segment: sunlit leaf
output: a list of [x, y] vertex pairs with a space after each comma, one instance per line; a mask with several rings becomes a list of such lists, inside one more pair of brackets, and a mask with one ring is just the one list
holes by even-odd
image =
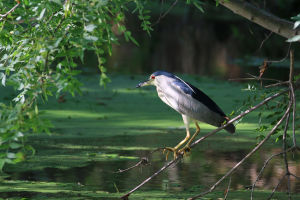
[[10, 148], [14, 149], [18, 149], [18, 148], [22, 147], [22, 145], [14, 142], [9, 144]]
[[84, 30], [88, 32], [93, 32], [94, 30], [97, 26], [94, 24], [88, 24], [88, 25], [84, 27]]
[[46, 9], [45, 7], [41, 12], [38, 18], [36, 19], [40, 21], [44, 16]]
[[16, 154], [14, 153], [9, 153], [11, 152], [7, 153], [7, 158], [12, 159], [16, 158]]
[[86, 34], [84, 34], [84, 39], [86, 40], [93, 41], [94, 42], [98, 40], [98, 38], [94, 36]]
[[6, 80], [6, 75], [5, 74], [1, 72], [0, 75], [1, 82], [3, 86], [5, 86]]
[[300, 25], [300, 21], [296, 21], [294, 24], [293, 30], [294, 29], [295, 29]]
[[293, 37], [288, 39], [288, 40], [285, 41], [288, 42], [296, 42], [300, 40], [300, 35], [295, 35], [297, 36], [293, 36]]

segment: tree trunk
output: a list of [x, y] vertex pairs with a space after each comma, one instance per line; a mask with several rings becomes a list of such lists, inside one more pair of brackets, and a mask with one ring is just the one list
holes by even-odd
[[283, 19], [280, 18], [259, 8], [256, 7], [249, 3], [245, 1], [239, 0], [219, 0], [219, 3], [232, 11], [237, 14], [244, 17], [253, 22], [273, 32], [286, 38], [290, 38], [296, 35], [300, 35], [300, 27], [296, 28], [298, 29], [293, 29], [293, 22]]

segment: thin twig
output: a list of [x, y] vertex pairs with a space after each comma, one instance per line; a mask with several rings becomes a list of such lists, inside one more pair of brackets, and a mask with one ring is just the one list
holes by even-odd
[[253, 75], [249, 73], [245, 73], [251, 77], [255, 78], [257, 80], [263, 80], [272, 81], [281, 82], [283, 81], [275, 79], [269, 78], [262, 78], [258, 76]]
[[[289, 200], [291, 200], [291, 196], [290, 183], [290, 174], [288, 162], [287, 158], [286, 147], [286, 137], [289, 123], [290, 113], [288, 113], [286, 120], [286, 121], [283, 134], [283, 147], [282, 147], [284, 151], [283, 156], [284, 164], [285, 162], [286, 175], [288, 179], [288, 183], [287, 185]], [[292, 102], [291, 95], [290, 96], [290, 102]]]
[[291, 187], [290, 174], [286, 174], [287, 178], [288, 178], [288, 182], [287, 187], [289, 200], [293, 199], [292, 198], [291, 193]]
[[63, 15], [63, 16], [59, 23], [53, 32], [54, 33], [60, 28], [62, 24], [65, 19], [65, 15]]
[[226, 200], [230, 189], [231, 181], [231, 177], [230, 175], [228, 185], [224, 198], [224, 200]]
[[221, 178], [208, 190], [202, 193], [191, 198], [189, 199], [192, 200], [193, 200], [203, 196], [215, 190], [215, 189], [222, 181], [233, 173], [240, 165], [244, 163], [246, 159], [247, 159], [255, 153], [271, 136], [279, 126], [286, 117], [287, 115], [290, 111], [292, 105], [291, 102], [290, 102], [288, 107], [286, 111], [279, 121], [276, 124], [262, 141], [254, 148], [239, 162], [233, 167]]
[[128, 168], [124, 169], [120, 169], [114, 173], [122, 173], [128, 171], [141, 165], [149, 165], [149, 161], [147, 157], [142, 157], [140, 161], [134, 165]]
[[285, 177], [287, 175], [282, 176], [282, 177], [279, 181], [277, 185], [276, 185], [272, 191], [271, 195], [268, 197], [268, 200], [270, 200], [273, 196], [275, 192]]
[[292, 147], [284, 151], [280, 152], [276, 154], [271, 155], [267, 160], [265, 160], [264, 164], [259, 173], [256, 179], [252, 185], [251, 188], [251, 200], [253, 200], [253, 194], [256, 184], [261, 177], [263, 172], [264, 172], [264, 170], [268, 164], [274, 157], [279, 156], [285, 153], [292, 151], [296, 149], [295, 147]]
[[170, 12], [177, 3], [178, 1], [179, 0], [175, 0], [173, 3], [163, 15], [160, 14], [160, 15], [157, 21], [150, 26], [152, 27], [156, 25]]
[[254, 182], [251, 187], [251, 200], [253, 200], [253, 195], [256, 184], [261, 177], [264, 171], [264, 170], [270, 161], [275, 157], [283, 154], [284, 153], [291, 151], [294, 148], [289, 148], [289, 149], [284, 152], [283, 150], [282, 152], [275, 154], [271, 155], [267, 160], [265, 160], [264, 164], [261, 169]]
[[271, 84], [263, 87], [268, 88], [275, 87], [283, 85], [288, 85], [289, 83], [289, 81], [286, 81], [282, 82]]
[[297, 145], [295, 133], [295, 125], [296, 109], [296, 100], [294, 90], [294, 85], [293, 81], [294, 75], [294, 52], [292, 49], [290, 52], [290, 67], [289, 80], [289, 84], [290, 88], [291, 96], [293, 103], [293, 109], [292, 118], [293, 116], [292, 123], [293, 139], [293, 145], [295, 146]]
[[[238, 120], [251, 112], [257, 109], [271, 100], [276, 98], [290, 90], [286, 89], [271, 96], [265, 99], [261, 102], [255, 106], [245, 111], [239, 115], [229, 121], [224, 125], [214, 130], [197, 140], [193, 143], [190, 146], [191, 149], [200, 142], [210, 136], [216, 133], [225, 128], [229, 125], [233, 123], [234, 121]], [[156, 176], [171, 166], [179, 161], [183, 158], [183, 152], [181, 153], [179, 153], [178, 157], [174, 160], [171, 161], [166, 164], [160, 169], [152, 175], [146, 179], [134, 188], [120, 198], [123, 199], [128, 199], [129, 195], [136, 191], [137, 190]]]
[[276, 79], [268, 78], [263, 78], [247, 73], [247, 75], [251, 76], [247, 78], [241, 78], [229, 79], [229, 81], [244, 81], [253, 80], [262, 81], [260, 80], [269, 81], [273, 81], [275, 82], [282, 83], [282, 81]]
[[0, 14], [0, 18], [1, 16], [0, 21], [1, 21], [16, 9], [20, 4], [19, 0], [17, 3], [17, 4], [6, 13], [4, 14]]
[[180, 154], [176, 159], [169, 162], [156, 172], [146, 179], [141, 183], [130, 191], [121, 197], [121, 199], [128, 199], [129, 195], [137, 190], [156, 176], [169, 167], [173, 164], [180, 160], [182, 158], [182, 154]]
[[282, 140], [283, 138], [283, 156], [285, 164], [286, 170], [286, 171], [289, 175], [289, 171], [288, 164], [286, 154], [286, 138], [288, 127], [290, 115], [290, 114], [289, 112], [286, 119], [286, 123], [284, 129], [283, 136]]
[[257, 52], [260, 51], [260, 50], [265, 42], [270, 38], [273, 33], [271, 30], [270, 32], [264, 39], [261, 43], [257, 51]]
[[156, 148], [156, 149], [151, 151], [146, 157], [142, 157], [139, 162], [138, 162], [132, 166], [131, 166], [128, 168], [124, 169], [120, 169], [114, 173], [122, 173], [130, 170], [139, 166], [140, 165], [145, 165], [143, 166], [149, 165], [151, 164], [149, 160], [150, 155], [151, 155], [155, 152], [162, 150], [164, 150], [164, 148]]
[[282, 62], [286, 59], [287, 59], [290, 53], [291, 44], [293, 43], [289, 43], [289, 45], [287, 53], [282, 59], [278, 60], [270, 60], [266, 62], [271, 63], [278, 63]]

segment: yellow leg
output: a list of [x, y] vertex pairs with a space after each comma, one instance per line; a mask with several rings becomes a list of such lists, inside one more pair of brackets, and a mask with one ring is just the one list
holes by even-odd
[[184, 154], [188, 151], [190, 151], [190, 145], [194, 139], [199, 133], [200, 132], [200, 128], [197, 122], [195, 122], [196, 127], [196, 131], [192, 137], [183, 148], [178, 151], [178, 153], [183, 152]]
[[173, 152], [174, 159], [178, 158], [177, 157], [177, 152], [178, 148], [184, 144], [190, 137], [190, 134], [189, 129], [186, 129], [186, 137], [179, 143], [173, 148], [171, 147], [165, 147], [163, 151], [163, 155], [166, 151], [167, 149], [166, 160], [168, 160], [168, 156], [170, 152]]

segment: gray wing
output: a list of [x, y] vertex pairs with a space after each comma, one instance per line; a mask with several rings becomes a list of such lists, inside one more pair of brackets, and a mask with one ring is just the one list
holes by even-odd
[[224, 113], [213, 100], [212, 100], [204, 93], [194, 86], [178, 78], [179, 79], [171, 83], [180, 89], [181, 94], [181, 98], [178, 98], [178, 108], [179, 112], [188, 116], [196, 120], [198, 120], [215, 126], [219, 126], [224, 122], [225, 118], [226, 115]]

